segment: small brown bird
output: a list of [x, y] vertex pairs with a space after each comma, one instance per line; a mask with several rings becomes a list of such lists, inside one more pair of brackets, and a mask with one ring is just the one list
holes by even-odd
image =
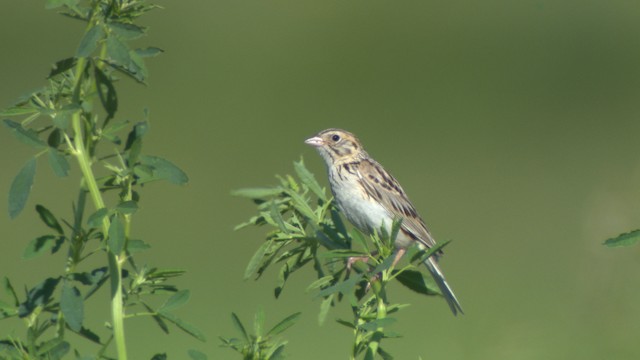
[[[404, 254], [407, 248], [415, 243], [423, 249], [428, 249], [436, 244], [422, 219], [398, 182], [377, 162], [371, 158], [363, 148], [359, 140], [351, 133], [344, 130], [332, 128], [322, 131], [315, 136], [306, 140], [305, 143], [315, 147], [326, 162], [331, 188], [338, 206], [343, 213], [352, 224], [363, 232], [370, 234], [384, 226], [389, 233], [393, 222], [397, 218], [402, 218], [401, 228], [395, 242], [397, 250], [395, 261], [397, 262]], [[438, 257], [443, 254], [441, 252], [430, 257], [424, 262], [455, 316], [463, 312], [462, 308], [438, 265]]]

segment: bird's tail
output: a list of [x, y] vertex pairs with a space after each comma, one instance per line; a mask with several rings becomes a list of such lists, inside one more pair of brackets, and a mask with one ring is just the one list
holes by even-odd
[[458, 311], [459, 313], [464, 314], [460, 304], [448, 283], [447, 282], [435, 258], [432, 256], [427, 259], [424, 262], [435, 281], [443, 296], [447, 302], [450, 308], [454, 315], [457, 315]]

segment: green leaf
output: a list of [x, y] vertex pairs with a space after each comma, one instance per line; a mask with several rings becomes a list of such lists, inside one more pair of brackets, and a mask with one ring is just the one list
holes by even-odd
[[271, 241], [266, 241], [260, 246], [249, 262], [246, 269], [245, 268], [244, 279], [246, 280], [253, 276], [258, 268], [259, 268], [265, 255], [265, 254], [271, 243]]
[[49, 163], [53, 170], [56, 176], [61, 177], [67, 177], [70, 167], [68, 162], [65, 156], [61, 155], [58, 151], [49, 147], [48, 156]]
[[265, 315], [264, 311], [260, 306], [256, 312], [254, 320], [254, 330], [255, 336], [260, 337], [262, 336], [263, 332], [264, 325], [265, 319]]
[[283, 332], [289, 328], [289, 327], [293, 326], [300, 316], [302, 312], [298, 312], [291, 315], [284, 319], [273, 327], [267, 334], [266, 336], [275, 336]]
[[369, 254], [362, 252], [352, 250], [342, 249], [335, 249], [337, 250], [332, 250], [319, 254], [318, 257], [323, 258], [346, 258], [361, 257], [368, 258]]
[[74, 57], [70, 57], [56, 62], [53, 66], [47, 78], [51, 78], [68, 70], [73, 68], [76, 64], [76, 60], [78, 60]]
[[86, 57], [90, 56], [96, 49], [98, 45], [98, 42], [102, 39], [104, 35], [104, 31], [101, 25], [95, 25], [87, 31], [81, 40], [77, 50], [76, 51], [76, 58]]
[[115, 215], [113, 219], [109, 228], [109, 235], [107, 243], [111, 252], [116, 255], [121, 254], [124, 248], [125, 244], [125, 234], [123, 221], [121, 216]]
[[396, 322], [396, 318], [385, 317], [387, 318], [376, 319], [368, 322], [359, 326], [360, 329], [368, 331], [376, 331], [377, 328], [381, 327], [385, 327], [390, 325]]
[[245, 342], [249, 342], [250, 341], [249, 336], [245, 329], [240, 320], [236, 314], [232, 312], [232, 321], [237, 330], [240, 332]]
[[352, 323], [345, 320], [339, 319], [337, 319], [336, 322], [351, 329], [355, 329], [355, 327]]
[[173, 310], [187, 303], [190, 297], [190, 290], [181, 290], [170, 297], [158, 310], [158, 312], [165, 312]]
[[87, 225], [92, 228], [98, 228], [102, 226], [103, 218], [109, 214], [109, 212], [107, 208], [101, 208], [91, 215], [89, 217], [87, 221]]
[[317, 181], [312, 173], [306, 168], [302, 159], [298, 162], [294, 162], [294, 168], [298, 176], [304, 185], [305, 184], [320, 200], [326, 201], [326, 197], [325, 193]]
[[138, 210], [138, 206], [136, 201], [131, 200], [129, 201], [122, 202], [116, 206], [116, 210], [121, 213], [125, 215], [129, 215], [133, 214]]
[[107, 56], [109, 60], [126, 68], [129, 68], [132, 61], [130, 55], [130, 51], [127, 45], [121, 41], [115, 36], [109, 36], [106, 41], [107, 51]]
[[640, 230], [635, 230], [630, 232], [621, 234], [616, 237], [605, 240], [603, 244], [608, 247], [620, 247], [633, 245], [640, 240]]
[[16, 137], [20, 141], [27, 145], [31, 146], [37, 149], [42, 149], [48, 146], [46, 143], [40, 139], [35, 131], [26, 129], [19, 123], [5, 118], [4, 123], [11, 131], [12, 135]]
[[362, 280], [363, 276], [362, 274], [357, 274], [359, 275], [352, 276], [345, 281], [339, 282], [332, 286], [326, 288], [320, 291], [315, 297], [325, 297], [335, 293], [349, 294], [353, 291], [358, 283]]
[[289, 234], [290, 232], [285, 224], [284, 220], [280, 211], [277, 207], [274, 201], [271, 201], [270, 213], [271, 217], [275, 222], [280, 230], [285, 234]]
[[423, 274], [419, 271], [413, 270], [405, 270], [398, 274], [396, 278], [400, 283], [411, 290], [420, 294], [427, 295], [435, 295], [439, 294], [438, 290], [432, 286], [430, 286], [429, 282], [425, 279]]
[[69, 352], [71, 347], [69, 343], [58, 338], [55, 338], [44, 344], [38, 349], [38, 359], [56, 360], [60, 360]]
[[111, 80], [98, 66], [94, 66], [94, 70], [96, 82], [96, 85], [101, 103], [103, 107], [107, 113], [107, 118], [113, 118], [118, 108], [118, 100], [116, 91], [113, 85]]
[[260, 199], [275, 196], [281, 194], [284, 190], [278, 187], [279, 188], [248, 188], [235, 190], [231, 192], [231, 196], [236, 196], [245, 197], [253, 199]]
[[136, 239], [130, 239], [127, 244], [127, 250], [129, 253], [133, 253], [145, 250], [151, 248], [151, 246], [143, 241], [144, 240]]
[[156, 354], [150, 359], [153, 360], [167, 360], [168, 358], [165, 352], [161, 354]]
[[19, 316], [23, 318], [29, 315], [39, 306], [43, 306], [49, 303], [52, 299], [52, 295], [56, 287], [60, 280], [60, 278], [48, 278], [27, 292], [27, 299], [19, 306]]
[[[169, 334], [169, 330], [167, 325], [163, 318], [158, 315], [152, 315], [152, 317], [154, 321], [160, 328], [164, 333]], [[142, 306], [150, 313], [156, 313], [156, 311], [149, 306], [149, 305], [142, 301], [141, 302]]]
[[179, 328], [194, 337], [201, 341], [205, 342], [206, 340], [204, 336], [201, 331], [194, 326], [180, 319], [171, 313], [165, 312], [159, 312], [159, 315], [165, 319], [175, 324]]
[[9, 193], [9, 214], [12, 219], [18, 216], [23, 209], [29, 196], [34, 180], [36, 168], [36, 158], [31, 158], [23, 167], [14, 179], [11, 185]]
[[323, 300], [321, 304], [320, 309], [318, 316], [318, 323], [321, 327], [322, 326], [326, 320], [326, 318], [333, 302], [334, 294], [331, 294]]
[[207, 356], [203, 353], [197, 350], [191, 349], [187, 351], [189, 356], [192, 360], [208, 360]]
[[148, 71], [144, 62], [143, 58], [135, 51], [131, 51], [129, 55], [131, 59], [130, 70], [133, 74], [139, 81], [143, 83], [148, 77]]
[[333, 280], [334, 279], [333, 275], [327, 275], [316, 280], [309, 285], [306, 289], [307, 292], [319, 288], [323, 287], [330, 284]]
[[64, 5], [70, 6], [71, 7], [76, 6], [79, 0], [47, 0], [45, 7], [47, 9], [52, 9], [60, 7]]
[[3, 279], [3, 286], [6, 293], [12, 297], [14, 306], [19, 306], [20, 303], [14, 288], [13, 287], [8, 277], [5, 276]]
[[112, 22], [107, 25], [111, 30], [121, 38], [125, 40], [133, 40], [139, 38], [145, 34], [145, 29], [141, 27], [134, 24], [114, 22]]
[[181, 185], [186, 184], [189, 180], [186, 174], [180, 169], [168, 160], [155, 156], [143, 156], [140, 157], [141, 163], [152, 168], [153, 170], [151, 179], [143, 180], [146, 182], [156, 180], [166, 180], [174, 184]]
[[78, 333], [78, 334], [87, 339], [97, 344], [103, 345], [102, 344], [100, 340], [100, 337], [89, 329], [83, 327]]
[[164, 52], [165, 51], [161, 49], [156, 47], [148, 47], [146, 48], [139, 48], [134, 50], [137, 55], [144, 58], [147, 57], [154, 57]]
[[65, 281], [62, 290], [60, 302], [60, 308], [64, 316], [66, 322], [70, 329], [76, 332], [81, 332], [84, 313], [84, 308], [83, 299], [78, 289], [71, 285], [70, 281]]
[[53, 214], [41, 204], [36, 205], [36, 210], [39, 215], [41, 220], [50, 228], [56, 230], [57, 234], [64, 235], [64, 232], [61, 226]]
[[40, 255], [52, 248], [55, 242], [56, 236], [52, 235], [45, 235], [36, 238], [29, 243], [25, 249], [23, 253], [23, 259], [30, 259]]

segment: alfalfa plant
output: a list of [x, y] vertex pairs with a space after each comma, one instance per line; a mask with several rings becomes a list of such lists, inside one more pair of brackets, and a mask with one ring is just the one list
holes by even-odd
[[[185, 184], [188, 180], [186, 174], [166, 159], [143, 154], [142, 145], [149, 128], [146, 110], [141, 121], [133, 123], [117, 116], [120, 99], [116, 91], [116, 83], [126, 77], [144, 85], [149, 75], [144, 60], [162, 53], [157, 47], [132, 48], [131, 42], [147, 34], [147, 28], [138, 24], [139, 17], [159, 7], [144, 0], [47, 0], [46, 6], [86, 25], [75, 54], [56, 62], [48, 77], [46, 86], [30, 94], [2, 112], [4, 123], [18, 140], [32, 148], [34, 152], [12, 182], [9, 193], [9, 214], [12, 219], [18, 216], [26, 205], [38, 166], [48, 165], [58, 177], [68, 177], [73, 166], [79, 170], [78, 188], [70, 214], [62, 215], [54, 214], [43, 205], [36, 205], [35, 210], [49, 231], [27, 244], [24, 254], [25, 259], [49, 253], [60, 258], [60, 267], [49, 274], [37, 285], [19, 293], [7, 277], [2, 281], [6, 296], [0, 304], [0, 319], [20, 317], [26, 325], [26, 336], [7, 335], [0, 342], [0, 358], [19, 359], [60, 359], [72, 352], [67, 333], [72, 332], [96, 344], [96, 351], [88, 356], [75, 351], [75, 359], [127, 359], [125, 319], [144, 315], [155, 321], [164, 332], [168, 332], [170, 323], [201, 340], [205, 338], [196, 328], [177, 317], [172, 311], [189, 300], [190, 290], [180, 290], [169, 281], [185, 272], [178, 269], [163, 269], [138, 264], [133, 255], [151, 247], [132, 233], [132, 223], [141, 201], [140, 187], [153, 181], [165, 180], [175, 184]], [[84, 304], [99, 295], [110, 297], [110, 316], [103, 329], [88, 329]], [[86, 259], [104, 258], [102, 266], [88, 267]], [[191, 357], [203, 358], [201, 353], [191, 350]], [[166, 358], [165, 354], [155, 354], [154, 359]], [[155, 299], [158, 295], [166, 297], [163, 303]], [[109, 291], [98, 291], [107, 286]]]

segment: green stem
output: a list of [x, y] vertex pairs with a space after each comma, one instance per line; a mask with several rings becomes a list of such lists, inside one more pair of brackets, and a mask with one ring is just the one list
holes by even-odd
[[[114, 337], [116, 344], [118, 360], [127, 360], [126, 346], [124, 332], [124, 324], [122, 282], [122, 265], [126, 257], [121, 254], [115, 254], [109, 250], [107, 253], [110, 272], [111, 294], [111, 307]], [[80, 112], [73, 113], [72, 122], [74, 134], [74, 154], [76, 157], [86, 185], [93, 202], [96, 209], [104, 208], [105, 204], [102, 197], [94, 174], [92, 170], [90, 157], [84, 143], [85, 135], [82, 128], [82, 121]], [[107, 236], [110, 226], [110, 221], [108, 217], [104, 217], [102, 226], [102, 230], [105, 237]], [[86, 60], [82, 58], [78, 60], [77, 76], [81, 76]]]
[[[372, 282], [371, 286], [376, 298], [377, 309], [376, 310], [376, 320], [381, 320], [387, 318], [387, 311], [384, 293], [384, 284], [387, 280], [387, 275], [385, 270], [379, 280]], [[365, 358], [374, 359], [377, 353], [384, 335], [384, 331], [383, 322], [380, 321], [372, 338], [368, 345], [367, 356]]]

